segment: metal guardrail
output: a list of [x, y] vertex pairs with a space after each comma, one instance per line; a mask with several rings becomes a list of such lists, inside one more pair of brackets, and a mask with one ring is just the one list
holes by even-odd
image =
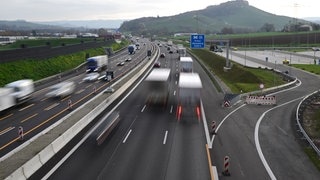
[[319, 96], [320, 94], [320, 90], [319, 90], [317, 91], [316, 91], [311, 94], [310, 94], [303, 99], [299, 104], [297, 108], [296, 114], [296, 118], [297, 124], [299, 128], [300, 131], [306, 139], [310, 145], [316, 152], [319, 158], [320, 156], [320, 151], [318, 147], [317, 147], [309, 136], [305, 131], [302, 126], [300, 120], [302, 119], [301, 116], [303, 114], [302, 112], [304, 111], [304, 107], [311, 102], [311, 99], [315, 96]]

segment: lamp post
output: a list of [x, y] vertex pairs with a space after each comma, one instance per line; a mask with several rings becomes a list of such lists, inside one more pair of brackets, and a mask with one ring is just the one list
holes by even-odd
[[314, 52], [314, 64], [316, 64], [316, 55], [315, 57], [316, 52], [320, 50], [319, 48], [317, 48], [313, 47], [312, 49]]
[[275, 86], [276, 82], [275, 84], [276, 78], [275, 79], [276, 73], [276, 65], [277, 61], [275, 61], [274, 68], [274, 78], [273, 76], [274, 83], [274, 88]]

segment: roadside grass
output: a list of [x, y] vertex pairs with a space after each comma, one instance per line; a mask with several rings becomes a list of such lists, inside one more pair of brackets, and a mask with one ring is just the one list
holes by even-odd
[[277, 86], [285, 83], [280, 76], [277, 75], [271, 70], [256, 68], [243, 67], [242, 65], [236, 63], [232, 63], [232, 68], [226, 72], [224, 69], [226, 62], [225, 58], [217, 55], [205, 49], [193, 49], [192, 52], [203, 61], [210, 70], [217, 76], [230, 88], [233, 93], [248, 92], [260, 90], [259, 85], [262, 83], [266, 89], [267, 88]]
[[88, 42], [99, 41], [103, 41], [103, 39], [99, 38], [44, 38], [42, 39], [24, 39], [18, 40], [15, 42], [14, 43], [2, 46], [0, 46], [0, 50], [19, 49], [23, 45], [28, 48], [32, 47], [36, 47], [49, 45], [52, 47], [56, 47], [65, 45], [78, 44]]
[[313, 121], [314, 136], [317, 136], [315, 137], [320, 138], [320, 109], [317, 109], [314, 113], [312, 117]]
[[105, 54], [103, 47], [97, 49], [93, 49], [67, 55], [59, 56], [52, 58], [37, 60], [32, 59], [28, 59], [11, 62], [6, 63], [2, 63], [0, 67], [0, 85], [3, 86], [8, 83], [16, 80], [23, 79], [30, 79], [37, 80], [57, 74], [68, 70], [76, 67], [81, 64], [85, 62], [85, 57], [88, 52], [92, 56], [101, 54]]
[[290, 65], [296, 68], [302, 69], [302, 70], [306, 71], [319, 75], [320, 73], [320, 65], [310, 64], [292, 64]]
[[[41, 59], [26, 59], [5, 63], [1, 63], [0, 68], [0, 87], [2, 87], [6, 84], [20, 79], [25, 79], [29, 78], [34, 80], [34, 81], [38, 80], [60, 73], [74, 68], [85, 62], [87, 53], [88, 55], [93, 56], [105, 54], [105, 47], [100, 47], [102, 48], [97, 48], [91, 49], [67, 55], [58, 56], [53, 58]], [[111, 46], [114, 51], [118, 50], [126, 46], [129, 42], [124, 42], [119, 44], [114, 42]]]
[[320, 160], [317, 154], [313, 149], [312, 147], [307, 147], [305, 148], [304, 149], [305, 153], [307, 154], [309, 158], [320, 172]]

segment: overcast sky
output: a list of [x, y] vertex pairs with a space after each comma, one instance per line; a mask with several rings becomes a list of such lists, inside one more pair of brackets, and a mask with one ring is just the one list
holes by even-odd
[[[40, 21], [71, 20], [87, 20], [110, 19], [130, 20], [142, 17], [157, 16], [170, 16], [189, 11], [203, 9], [210, 5], [217, 5], [229, 0], [73, 0], [8, 0], [0, 6], [0, 20], [15, 20]], [[309, 17], [320, 17], [320, 0], [248, 0], [250, 5], [273, 14], [300, 18]]]

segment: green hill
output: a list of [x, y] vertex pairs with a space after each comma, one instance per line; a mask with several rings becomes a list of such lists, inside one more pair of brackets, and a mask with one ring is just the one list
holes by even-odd
[[[151, 34], [166, 35], [176, 33], [194, 33], [194, 32], [207, 34], [214, 33], [220, 33], [222, 29], [227, 28], [232, 29], [234, 33], [253, 32], [259, 31], [263, 25], [267, 23], [273, 25], [276, 31], [281, 31], [284, 27], [290, 23], [297, 23], [295, 18], [275, 15], [261, 10], [249, 5], [248, 1], [240, 0], [224, 2], [219, 5], [208, 6], [208, 7], [202, 10], [192, 11], [172, 16], [164, 17], [145, 17], [129, 21], [125, 21], [120, 27], [120, 31], [125, 32], [130, 32], [133, 34], [141, 34], [146, 35]], [[307, 21], [301, 20], [297, 20], [300, 22], [307, 23]]]

